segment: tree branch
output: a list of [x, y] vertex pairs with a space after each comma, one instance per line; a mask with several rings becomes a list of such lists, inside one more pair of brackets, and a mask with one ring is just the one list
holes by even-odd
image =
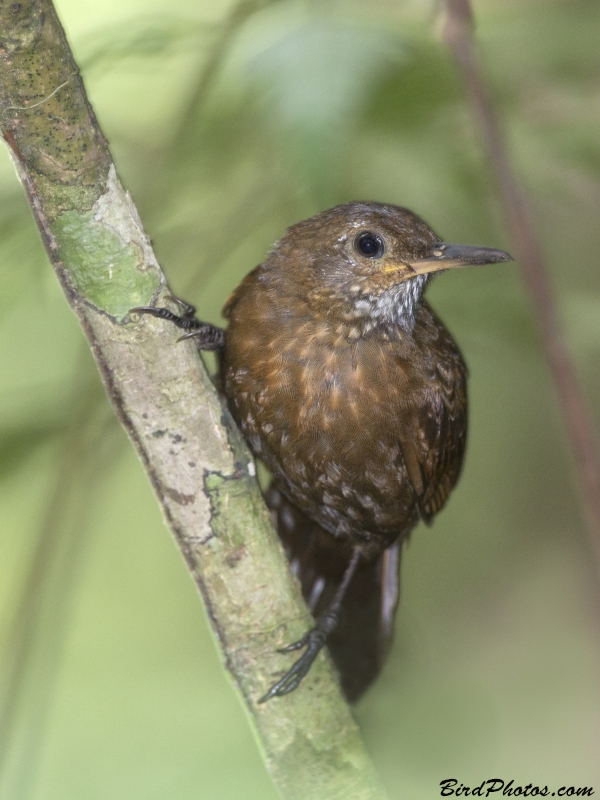
[[130, 197], [121, 186], [51, 0], [25, 0], [19, 3], [0, 2], [0, 127], [12, 155], [54, 268], [90, 343], [111, 402], [144, 464], [170, 527], [203, 596], [228, 669], [246, 707], [273, 779], [284, 798], [385, 798], [351, 714], [343, 700], [327, 656], [320, 657], [307, 685], [292, 695], [257, 707], [256, 701], [272, 683], [273, 674], [284, 666], [275, 648], [298, 638], [312, 622], [296, 583], [290, 580], [287, 564], [256, 483], [253, 459], [215, 392], [192, 343], [175, 344], [176, 332], [160, 321], [146, 317], [133, 324], [127, 309], [168, 299], [168, 288]]
[[585, 517], [595, 553], [600, 566], [600, 460], [593, 423], [587, 409], [559, 319], [542, 248], [532, 224], [528, 202], [512, 168], [501, 125], [495, 111], [491, 96], [484, 79], [473, 36], [474, 21], [470, 0], [446, 0], [447, 17], [444, 29], [444, 37], [457, 62], [471, 107], [480, 127], [484, 148], [495, 174], [508, 230], [513, 242], [513, 249], [532, 303], [542, 348], [548, 363], [556, 389], [574, 459], [576, 475]]

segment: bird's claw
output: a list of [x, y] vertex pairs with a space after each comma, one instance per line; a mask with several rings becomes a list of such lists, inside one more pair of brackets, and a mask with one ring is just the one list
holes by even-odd
[[275, 696], [283, 696], [291, 692], [297, 688], [303, 678], [308, 672], [317, 655], [322, 648], [325, 642], [322, 636], [315, 637], [311, 637], [311, 634], [321, 633], [314, 627], [303, 639], [284, 649], [279, 652], [286, 652], [294, 649], [298, 649], [308, 643], [307, 649], [286, 674], [270, 688], [268, 692], [258, 700], [258, 704], [263, 703]]
[[205, 350], [209, 351], [221, 349], [224, 345], [224, 331], [220, 328], [209, 323], [202, 322], [195, 317], [196, 310], [194, 306], [174, 296], [167, 297], [182, 309], [182, 313], [179, 315], [164, 307], [147, 306], [132, 308], [129, 313], [146, 314], [172, 322], [178, 327], [187, 331], [184, 335], [178, 338], [178, 342], [187, 339], [193, 338], [199, 350]]
[[173, 295], [168, 295], [167, 299], [171, 300], [173, 302], [181, 308], [183, 312], [181, 316], [189, 318], [193, 318], [196, 313], [196, 307], [193, 305]]
[[309, 636], [311, 631], [308, 631], [302, 638], [295, 642], [289, 645], [282, 648], [277, 649], [277, 652], [281, 653], [285, 653], [294, 651], [300, 649], [306, 645], [309, 640]]
[[276, 696], [283, 696], [295, 690], [308, 672], [318, 654], [325, 644], [330, 634], [337, 624], [338, 618], [337, 613], [330, 611], [322, 615], [316, 622], [315, 626], [304, 634], [299, 640], [277, 651], [281, 653], [285, 653], [300, 649], [307, 645], [306, 650], [285, 675], [270, 688], [268, 692], [259, 699], [257, 703], [261, 704]]
[[132, 314], [149, 314], [156, 317], [170, 319], [171, 316], [175, 317], [177, 316], [167, 309], [162, 307], [148, 306], [143, 306], [141, 307], [130, 308], [129, 313]]

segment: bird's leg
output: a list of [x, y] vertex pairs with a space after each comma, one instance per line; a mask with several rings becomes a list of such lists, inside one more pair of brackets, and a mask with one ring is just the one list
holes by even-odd
[[306, 651], [294, 664], [290, 670], [259, 699], [257, 703], [263, 703], [275, 696], [282, 696], [291, 692], [297, 688], [309, 669], [330, 635], [338, 625], [341, 606], [346, 592], [360, 562], [360, 550], [355, 548], [351, 559], [345, 571], [341, 582], [331, 603], [325, 612], [317, 618], [315, 626], [305, 633], [301, 639], [277, 651], [283, 653], [300, 649], [306, 646]]
[[211, 324], [198, 320], [195, 315], [196, 310], [194, 306], [174, 296], [169, 296], [171, 300], [181, 307], [182, 313], [178, 315], [164, 307], [155, 307], [149, 306], [132, 308], [129, 313], [147, 314], [173, 322], [177, 327], [189, 331], [177, 340], [193, 338], [199, 350], [211, 351], [223, 349], [224, 345], [224, 330]]

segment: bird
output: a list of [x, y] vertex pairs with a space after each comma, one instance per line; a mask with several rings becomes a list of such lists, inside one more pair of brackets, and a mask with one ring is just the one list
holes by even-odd
[[174, 297], [179, 314], [165, 307], [145, 306], [131, 310], [167, 319], [187, 332], [180, 338], [193, 338], [199, 349], [219, 352], [219, 384], [234, 419], [255, 457], [261, 460], [273, 476], [266, 497], [285, 549], [315, 618], [315, 625], [299, 640], [279, 650], [283, 653], [305, 650], [286, 673], [257, 701], [262, 702], [295, 691], [326, 643], [340, 673], [342, 689], [351, 702], [359, 698], [378, 673], [390, 645], [399, 593], [399, 568], [402, 548], [420, 519], [429, 525], [443, 508], [461, 473], [467, 437], [467, 367], [457, 344], [423, 295], [435, 275], [449, 269], [512, 261], [503, 249], [448, 244], [414, 212], [397, 205], [356, 201], [337, 206], [291, 226], [259, 265], [245, 277], [223, 306], [227, 329], [197, 320], [194, 307]]

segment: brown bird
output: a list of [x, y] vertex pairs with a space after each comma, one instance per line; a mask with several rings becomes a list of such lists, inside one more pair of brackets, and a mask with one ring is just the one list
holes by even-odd
[[407, 209], [371, 202], [352, 202], [321, 213], [291, 227], [262, 264], [252, 270], [228, 300], [222, 312], [230, 323], [225, 331], [195, 319], [193, 307], [183, 303], [181, 316], [163, 308], [146, 307], [133, 310], [153, 314], [190, 330], [200, 349], [221, 350], [220, 382], [231, 411], [254, 454], [264, 462], [274, 477], [267, 499], [276, 516], [279, 532], [316, 620], [314, 628], [281, 652], [307, 648], [291, 668], [260, 701], [295, 690], [326, 641], [341, 673], [342, 685], [349, 699], [356, 699], [377, 673], [390, 640], [397, 599], [400, 548], [420, 518], [429, 524], [445, 503], [458, 478], [465, 449], [467, 430], [466, 366], [456, 343], [422, 296], [434, 273], [452, 268], [509, 261], [512, 257], [502, 250], [445, 244], [423, 220]]

